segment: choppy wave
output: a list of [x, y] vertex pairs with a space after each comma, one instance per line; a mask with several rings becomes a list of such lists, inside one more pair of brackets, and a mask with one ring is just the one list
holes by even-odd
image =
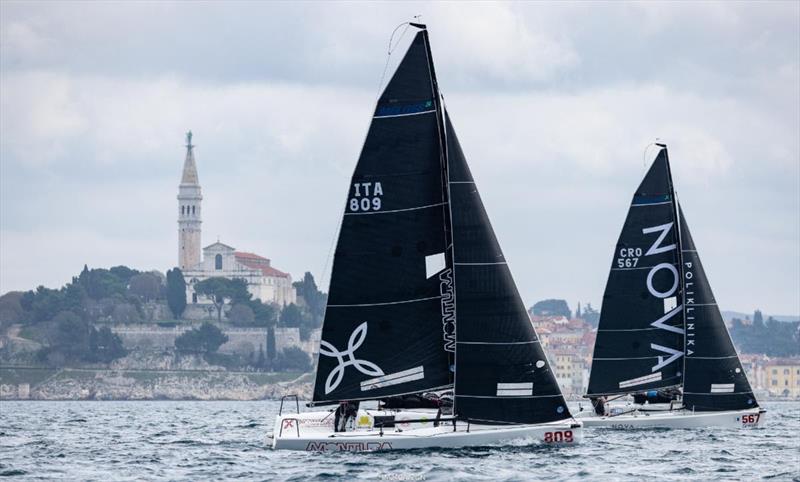
[[638, 431], [586, 430], [583, 443], [569, 448], [534, 445], [421, 450], [364, 454], [277, 452], [267, 448], [266, 436], [279, 405], [274, 402], [3, 402], [0, 408], [0, 477], [11, 479], [108, 479], [110, 474], [116, 479], [166, 479], [173, 480], [224, 479], [305, 481], [311, 478], [327, 479], [430, 480], [657, 480], [662, 481], [697, 480], [800, 480], [800, 403], [769, 403], [766, 427], [752, 430], [644, 430]]

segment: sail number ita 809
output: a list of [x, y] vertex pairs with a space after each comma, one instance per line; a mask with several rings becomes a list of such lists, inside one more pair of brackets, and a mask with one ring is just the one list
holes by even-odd
[[380, 182], [359, 182], [353, 184], [353, 191], [348, 203], [349, 212], [356, 212], [379, 211], [382, 206], [381, 196], [383, 196], [383, 190]]

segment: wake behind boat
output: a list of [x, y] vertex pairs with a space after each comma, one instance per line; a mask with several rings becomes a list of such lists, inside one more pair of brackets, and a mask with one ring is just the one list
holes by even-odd
[[[352, 451], [471, 446], [515, 442], [574, 443], [581, 438], [581, 424], [572, 417], [527, 314], [486, 213], [438, 89], [425, 25], [409, 24], [418, 31], [379, 100], [352, 181], [334, 259], [311, 406], [335, 405], [337, 409], [277, 416], [272, 443], [273, 448], [318, 451], [344, 450]], [[439, 398], [435, 409], [406, 407], [407, 394], [452, 391], [451, 403]], [[358, 403], [378, 400], [396, 408], [364, 411]]]
[[[661, 150], [635, 193], [616, 248], [604, 296], [593, 357], [587, 397], [592, 400], [594, 413], [583, 412], [577, 416], [587, 427], [598, 426], [623, 429], [642, 427], [686, 428], [703, 426], [754, 427], [763, 423], [765, 410], [759, 407], [717, 306], [683, 213], [675, 195], [666, 145], [658, 144]], [[608, 401], [634, 394], [634, 403], [613, 407]]]

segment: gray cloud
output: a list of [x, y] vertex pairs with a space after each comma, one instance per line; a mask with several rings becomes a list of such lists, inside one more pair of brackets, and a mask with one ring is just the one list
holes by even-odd
[[643, 150], [656, 136], [668, 141], [680, 196], [721, 305], [745, 311], [759, 306], [770, 312], [800, 313], [800, 197], [800, 59], [798, 4], [655, 3], [635, 4], [461, 4], [201, 3], [1, 3], [0, 8], [0, 287], [2, 291], [63, 283], [85, 263], [100, 266], [124, 263], [142, 268], [166, 269], [175, 262], [175, 197], [182, 159], [182, 133], [191, 127], [196, 133], [198, 169], [204, 192], [204, 242], [220, 239], [241, 249], [259, 252], [296, 276], [309, 269], [321, 277], [350, 176], [368, 124], [392, 28], [417, 12], [429, 23], [439, 77], [451, 113], [494, 224], [526, 302], [551, 296], [600, 302], [612, 251], [631, 194], [643, 171]]

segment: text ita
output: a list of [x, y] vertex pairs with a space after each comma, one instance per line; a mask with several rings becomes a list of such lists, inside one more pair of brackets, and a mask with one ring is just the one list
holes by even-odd
[[381, 196], [384, 194], [381, 183], [377, 182], [361, 182], [353, 183], [353, 189], [348, 204], [350, 212], [358, 212], [379, 211], [382, 206]]

